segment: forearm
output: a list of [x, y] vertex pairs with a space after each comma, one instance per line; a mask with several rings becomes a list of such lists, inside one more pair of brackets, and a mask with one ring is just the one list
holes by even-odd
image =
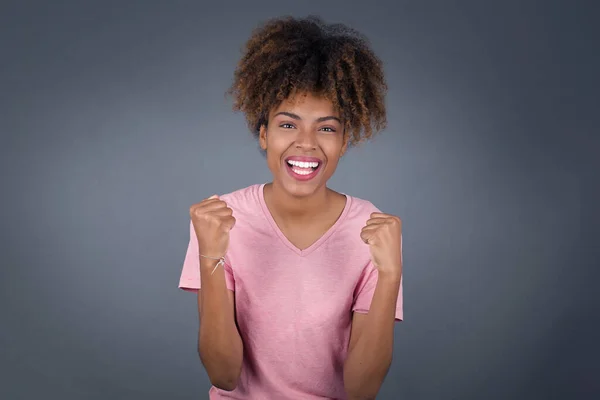
[[345, 387], [350, 399], [374, 399], [386, 375], [392, 360], [396, 304], [401, 278], [393, 276], [384, 276], [380, 274], [363, 330], [349, 351], [344, 367], [344, 377]]
[[198, 346], [201, 360], [213, 385], [225, 390], [233, 390], [237, 383], [241, 369], [243, 353], [243, 344], [238, 330], [225, 281], [225, 275], [222, 265], [211, 274], [217, 261], [201, 259], [201, 276], [202, 286], [198, 298], [198, 305], [200, 317], [200, 324]]

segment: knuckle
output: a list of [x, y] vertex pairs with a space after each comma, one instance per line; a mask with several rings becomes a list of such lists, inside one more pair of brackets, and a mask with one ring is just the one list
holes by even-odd
[[198, 219], [200, 218], [202, 214], [199, 210], [195, 209], [190, 211], [190, 216], [194, 219]]
[[204, 219], [203, 220], [211, 223], [215, 223], [219, 221], [218, 220], [213, 214], [209, 213], [205, 213], [200, 216]]

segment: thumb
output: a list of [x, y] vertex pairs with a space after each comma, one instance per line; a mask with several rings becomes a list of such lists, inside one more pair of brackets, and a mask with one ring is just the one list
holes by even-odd
[[209, 199], [218, 199], [218, 196], [217, 195], [213, 195], [208, 198]]
[[368, 245], [370, 244], [369, 241], [371, 235], [370, 234], [368, 231], [362, 230], [360, 234], [360, 236], [363, 242]]

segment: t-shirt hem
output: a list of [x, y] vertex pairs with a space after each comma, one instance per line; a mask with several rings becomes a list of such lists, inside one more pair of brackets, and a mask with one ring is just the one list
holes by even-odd
[[[395, 317], [395, 321], [398, 322], [402, 322], [403, 320], [403, 313], [401, 308], [396, 308]], [[363, 314], [367, 314], [369, 310], [368, 309], [360, 308], [356, 308], [351, 310], [353, 311], [351, 312], [357, 312]]]
[[[195, 280], [181, 280], [179, 284], [178, 285], [178, 289], [189, 292], [196, 292], [201, 288], [197, 283]], [[235, 290], [230, 284], [226, 283], [226, 286], [228, 290], [235, 292]]]

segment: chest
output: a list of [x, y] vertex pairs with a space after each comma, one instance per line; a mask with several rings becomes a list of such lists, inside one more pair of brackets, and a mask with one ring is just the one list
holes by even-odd
[[320, 223], [316, 224], [309, 226], [286, 227], [284, 226], [280, 227], [281, 234], [288, 240], [291, 245], [300, 250], [304, 250], [307, 249], [317, 242], [328, 230], [331, 227], [332, 223]]
[[349, 323], [357, 285], [364, 269], [369, 260], [368, 252], [362, 252], [337, 246], [333, 239], [320, 246], [308, 255], [297, 254], [284, 244], [276, 241], [269, 243], [236, 243], [231, 246], [230, 255], [234, 275], [237, 316], [239, 324], [255, 327], [267, 327], [276, 325], [280, 331], [284, 330], [288, 334], [296, 334], [300, 331], [309, 329], [316, 334], [322, 328], [323, 332], [330, 332], [336, 325]]

